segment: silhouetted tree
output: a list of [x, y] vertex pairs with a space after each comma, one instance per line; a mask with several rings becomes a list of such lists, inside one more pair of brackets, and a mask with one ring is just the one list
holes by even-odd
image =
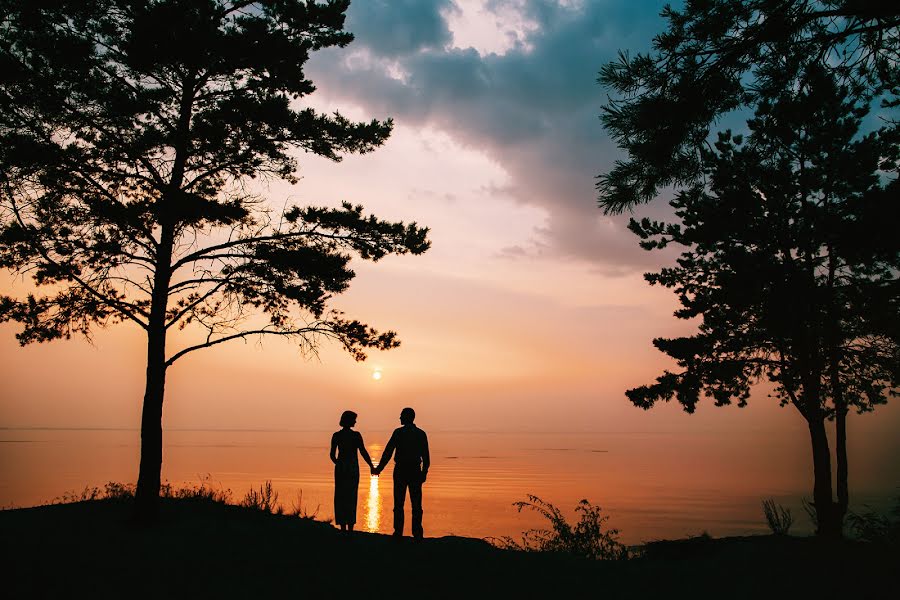
[[599, 204], [606, 212], [617, 213], [654, 199], [660, 187], [690, 185], [700, 173], [701, 148], [705, 145], [712, 125], [721, 115], [742, 107], [754, 108], [760, 98], [778, 91], [811, 63], [826, 67], [844, 82], [866, 88], [874, 96], [880, 95], [887, 106], [898, 106], [897, 89], [900, 81], [900, 10], [897, 3], [862, 0], [686, 0], [681, 11], [667, 6], [661, 14], [668, 21], [666, 30], [654, 38], [652, 52], [645, 54], [620, 53], [619, 59], [602, 67], [599, 80], [617, 94], [604, 109], [603, 124], [628, 156], [598, 178]]
[[[895, 396], [900, 378], [900, 243], [894, 226], [900, 216], [897, 129], [886, 128], [861, 136], [860, 123], [868, 111], [870, 96], [860, 87], [840, 86], [826, 69], [813, 65], [779, 95], [759, 104], [746, 141], [730, 132], [720, 133], [714, 149], [702, 150], [703, 180], [678, 193], [671, 203], [682, 223], [668, 224], [643, 219], [630, 225], [647, 250], [675, 243], [686, 247], [675, 266], [645, 276], [650, 282], [674, 289], [683, 307], [675, 315], [683, 319], [701, 318], [696, 336], [653, 340], [656, 347], [676, 360], [681, 372], [665, 372], [654, 384], [627, 391], [630, 401], [643, 408], [674, 397], [691, 413], [701, 395], [711, 397], [719, 407], [737, 399], [741, 407], [748, 401], [752, 384], [764, 378], [774, 383], [774, 397], [794, 406], [808, 423], [812, 446], [815, 478], [813, 500], [820, 535], [839, 536], [849, 500], [845, 418], [851, 407], [863, 413]], [[831, 461], [825, 419], [836, 420], [837, 502], [833, 502]]]
[[[302, 70], [312, 51], [350, 43], [352, 34], [342, 31], [348, 0], [311, 1], [297, 0], [72, 0], [68, 1], [0, 0], [0, 186], [0, 264], [51, 291], [25, 298], [0, 297], [0, 320], [22, 322], [21, 345], [89, 333], [93, 327], [126, 321], [139, 325], [147, 334], [147, 371], [141, 430], [142, 446], [136, 505], [139, 516], [153, 518], [157, 502], [162, 456], [161, 417], [167, 368], [193, 351], [250, 336], [282, 336], [313, 352], [321, 338], [335, 338], [359, 361], [367, 348], [388, 349], [398, 345], [394, 332], [380, 333], [327, 307], [330, 297], [345, 290], [355, 273], [348, 266], [352, 254], [374, 261], [388, 254], [420, 253], [428, 249], [427, 229], [379, 220], [346, 203], [340, 209], [290, 207], [278, 215], [245, 187], [249, 179], [267, 177], [296, 182], [294, 151], [301, 150], [338, 161], [342, 153], [367, 153], [385, 142], [392, 122], [353, 123], [339, 114], [323, 115], [302, 106], [302, 99], [315, 89]], [[184, 348], [167, 351], [167, 332], [187, 325], [204, 333]]]

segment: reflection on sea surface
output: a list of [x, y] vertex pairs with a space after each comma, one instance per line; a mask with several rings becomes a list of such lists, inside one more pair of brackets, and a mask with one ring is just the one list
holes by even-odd
[[[559, 506], [569, 518], [582, 497], [601, 507], [627, 543], [693, 534], [731, 535], [766, 532], [759, 501], [770, 496], [802, 516], [801, 498], [810, 496], [811, 470], [807, 433], [801, 430], [735, 433], [452, 433], [429, 429], [432, 465], [424, 491], [425, 530], [428, 536], [461, 535], [476, 537], [514, 535], [532, 527], [545, 525], [536, 514], [517, 513], [512, 503], [532, 493]], [[232, 490], [235, 499], [269, 479], [282, 499], [296, 498], [301, 489], [306, 509], [325, 520], [333, 516], [333, 467], [327, 455], [331, 432], [187, 431], [165, 431], [163, 477], [174, 485], [196, 483], [208, 473], [211, 484]], [[137, 475], [140, 436], [137, 430], [74, 430], [0, 429], [0, 507], [36, 505], [85, 486], [101, 486], [109, 481], [133, 482]], [[853, 505], [868, 503], [878, 510], [890, 502], [900, 481], [900, 436], [887, 436], [874, 443], [862, 434], [851, 438]], [[382, 474], [386, 491], [381, 494], [379, 477], [367, 480], [362, 466], [358, 522], [361, 529], [390, 533], [391, 520], [385, 518], [384, 507], [391, 505], [391, 465]], [[389, 432], [363, 431], [366, 438], [387, 439]], [[809, 531], [807, 520], [798, 519], [793, 531]], [[375, 461], [381, 456], [380, 448], [369, 447]]]
[[369, 532], [380, 532], [381, 518], [382, 502], [379, 490], [379, 483], [380, 477], [376, 476], [370, 476], [370, 481], [367, 500], [366, 501], [366, 519], [365, 530]]

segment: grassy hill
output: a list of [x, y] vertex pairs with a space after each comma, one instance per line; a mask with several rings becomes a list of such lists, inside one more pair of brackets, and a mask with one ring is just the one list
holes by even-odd
[[202, 500], [164, 499], [158, 526], [148, 530], [130, 524], [130, 503], [122, 500], [90, 501], [2, 511], [0, 516], [3, 562], [2, 595], [7, 598], [132, 597], [262, 598], [267, 597], [355, 597], [485, 598], [490, 597], [559, 598], [582, 597], [615, 598], [884, 598], [900, 589], [900, 554], [894, 549], [855, 542], [824, 544], [814, 539], [767, 536], [716, 539], [700, 538], [648, 544], [642, 558], [613, 562], [588, 561], [564, 555], [502, 551], [478, 539], [447, 537], [417, 541], [367, 533], [342, 534], [329, 524]]

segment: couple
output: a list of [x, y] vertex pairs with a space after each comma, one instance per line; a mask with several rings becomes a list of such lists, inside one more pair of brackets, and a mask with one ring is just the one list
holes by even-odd
[[354, 411], [346, 411], [342, 414], [339, 425], [343, 428], [332, 435], [330, 457], [335, 466], [335, 489], [334, 502], [335, 521], [342, 530], [353, 530], [356, 520], [359, 473], [358, 454], [362, 455], [364, 461], [370, 466], [372, 476], [379, 475], [396, 451], [393, 474], [394, 518], [394, 536], [403, 536], [405, 499], [408, 488], [412, 512], [412, 535], [417, 538], [423, 538], [422, 515], [422, 485], [425, 481], [430, 464], [430, 458], [426, 433], [414, 425], [415, 411], [411, 408], [404, 408], [400, 414], [401, 427], [395, 429], [376, 467], [373, 464], [364, 444], [361, 434], [351, 429], [356, 425], [357, 415]]

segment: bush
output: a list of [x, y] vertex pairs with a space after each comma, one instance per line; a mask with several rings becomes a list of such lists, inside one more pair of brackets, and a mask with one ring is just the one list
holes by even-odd
[[787, 535], [793, 523], [793, 517], [790, 510], [776, 503], [774, 499], [770, 498], [762, 501], [762, 506], [766, 521], [773, 534], [778, 535]]
[[241, 501], [240, 506], [273, 514], [283, 514], [283, 507], [277, 502], [278, 498], [278, 492], [274, 490], [271, 481], [267, 481], [257, 490], [251, 488]]
[[847, 522], [854, 536], [863, 541], [886, 544], [893, 546], [900, 546], [900, 497], [898, 497], [891, 512], [893, 518], [875, 512], [871, 510], [861, 514], [850, 512], [847, 518]]
[[580, 521], [573, 526], [568, 523], [560, 510], [552, 504], [532, 495], [528, 495], [528, 500], [514, 503], [520, 513], [524, 509], [536, 511], [550, 522], [551, 529], [534, 529], [523, 532], [521, 544], [508, 536], [487, 539], [499, 548], [530, 552], [555, 552], [569, 554], [595, 560], [621, 560], [629, 558], [628, 548], [617, 540], [619, 532], [615, 529], [603, 530], [608, 517], [601, 515], [601, 508], [593, 505], [586, 500], [582, 500], [575, 509], [580, 515]]
[[52, 500], [50, 504], [65, 504], [79, 502], [101, 500], [125, 500], [134, 498], [135, 489], [134, 485], [115, 482], [108, 482], [102, 489], [97, 487], [90, 487], [86, 486], [81, 492], [66, 492], [60, 496]]
[[187, 499], [207, 501], [225, 504], [231, 504], [232, 493], [230, 489], [222, 489], [220, 484], [218, 487], [211, 485], [211, 476], [208, 474], [201, 477], [199, 484], [192, 486], [184, 486], [179, 488], [173, 489], [171, 485], [167, 483], [162, 486], [160, 495], [166, 498]]

